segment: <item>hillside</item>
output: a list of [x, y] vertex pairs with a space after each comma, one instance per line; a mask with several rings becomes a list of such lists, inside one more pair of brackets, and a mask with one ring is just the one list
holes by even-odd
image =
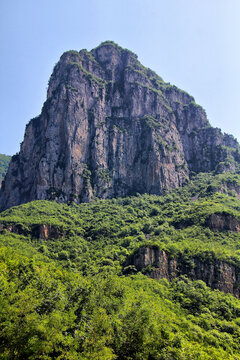
[[[129, 359], [240, 359], [240, 310], [239, 289], [240, 259], [240, 175], [232, 173], [217, 174], [197, 174], [185, 187], [176, 189], [163, 195], [138, 195], [131, 197], [106, 200], [97, 199], [90, 203], [68, 205], [50, 201], [36, 201], [10, 208], [0, 214], [0, 264], [1, 268], [0, 317], [0, 358], [5, 359]], [[208, 280], [203, 272], [197, 270], [199, 266], [211, 268]], [[175, 272], [171, 271], [176, 263]]]
[[40, 115], [27, 124], [20, 152], [12, 157], [0, 155], [1, 174], [6, 173], [0, 192], [0, 308], [0, 359], [7, 360], [78, 360], [240, 360], [240, 146], [235, 138], [210, 125], [204, 110], [191, 95], [166, 82], [152, 70], [142, 66], [135, 54], [109, 40], [90, 51], [66, 51], [55, 66], [49, 82], [47, 97]]
[[139, 62], [136, 55], [110, 41], [106, 41], [90, 51], [85, 50], [65, 52], [56, 65], [50, 78], [46, 101], [39, 116], [31, 120], [26, 127], [25, 135], [19, 153], [13, 156], [0, 195], [0, 209], [4, 209], [34, 200], [55, 200], [61, 202], [89, 202], [95, 197], [106, 199], [146, 193], [160, 195], [169, 190], [186, 184], [194, 173], [214, 171], [219, 174], [228, 171], [240, 172], [240, 146], [233, 136], [225, 134], [210, 125], [204, 110], [200, 105], [196, 104], [193, 97], [177, 87], [166, 82], [152, 70], [145, 67]]

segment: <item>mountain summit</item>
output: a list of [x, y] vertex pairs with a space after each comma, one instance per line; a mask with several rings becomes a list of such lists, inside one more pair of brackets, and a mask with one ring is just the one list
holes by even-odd
[[50, 78], [46, 101], [39, 116], [31, 120], [26, 127], [24, 139], [19, 153], [12, 157], [8, 172], [2, 186], [0, 198], [0, 208], [4, 209], [36, 199], [47, 199], [68, 202], [89, 202], [93, 197], [106, 198], [124, 196], [140, 193], [161, 194], [165, 190], [181, 186], [188, 181], [191, 173], [236, 171], [240, 170], [240, 146], [231, 135], [222, 134], [220, 130], [210, 126], [204, 110], [194, 102], [194, 98], [176, 87], [164, 82], [156, 73], [142, 65], [131, 51], [123, 49], [113, 42], [108, 40], [89, 52], [86, 50], [65, 52], [56, 65]]

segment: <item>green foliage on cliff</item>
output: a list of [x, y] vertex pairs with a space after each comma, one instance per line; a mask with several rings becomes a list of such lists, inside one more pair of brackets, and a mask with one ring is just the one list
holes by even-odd
[[76, 62], [71, 62], [69, 63], [73, 66], [77, 66], [84, 74], [88, 79], [91, 83], [91, 81], [94, 82], [101, 87], [104, 87], [106, 84], [106, 82], [102, 79], [91, 73], [86, 70], [80, 63]]
[[11, 156], [3, 155], [5, 154], [0, 154], [0, 183], [1, 181], [4, 177], [7, 171], [11, 158]]
[[[226, 229], [211, 229], [207, 220], [214, 213], [239, 219], [240, 201], [238, 197], [240, 186], [240, 176], [229, 173], [215, 176], [211, 174], [200, 174], [187, 185], [162, 196], [146, 195], [108, 200], [96, 200], [89, 204], [69, 205], [45, 201], [36, 201], [9, 209], [0, 214], [0, 223], [3, 227], [0, 237], [0, 359], [117, 359], [121, 360], [140, 359], [201, 359], [240, 359], [240, 300], [216, 290], [210, 290], [203, 281], [191, 281], [185, 275], [172, 281], [151, 279], [132, 268], [132, 275], [125, 275], [124, 270], [126, 258], [141, 246], [157, 246], [168, 251], [171, 255], [182, 254], [187, 262], [194, 256], [207, 259], [214, 258], [228, 262], [240, 269], [240, 233]], [[59, 237], [40, 239], [34, 229], [41, 224], [48, 226], [54, 231], [61, 229]], [[19, 234], [9, 232], [11, 225], [15, 230]]]

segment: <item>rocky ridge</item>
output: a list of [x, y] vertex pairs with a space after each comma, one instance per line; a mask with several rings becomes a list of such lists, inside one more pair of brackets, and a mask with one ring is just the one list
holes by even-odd
[[192, 280], [202, 280], [213, 289], [217, 289], [226, 293], [230, 293], [237, 297], [240, 297], [240, 290], [239, 286], [240, 280], [240, 268], [233, 264], [215, 259], [202, 259], [196, 256], [190, 259], [180, 255], [176, 256], [173, 256], [166, 251], [160, 249], [156, 246], [146, 246], [141, 248], [127, 259], [125, 266], [125, 272], [136, 270], [138, 271], [142, 271], [147, 275], [155, 279], [159, 279], [166, 278], [167, 280], [171, 280], [184, 274]]
[[240, 146], [231, 135], [222, 134], [220, 130], [210, 126], [204, 110], [194, 102], [194, 98], [176, 87], [166, 83], [153, 71], [141, 65], [136, 55], [112, 42], [105, 42], [93, 50], [69, 51], [63, 54], [55, 67], [49, 83], [46, 101], [39, 116], [31, 120], [26, 127], [25, 135], [19, 153], [12, 157], [8, 172], [2, 186], [0, 198], [0, 208], [4, 209], [36, 199], [48, 199], [67, 202], [89, 202], [93, 197], [106, 198], [124, 196], [140, 193], [161, 194], [166, 190], [181, 186], [188, 181], [191, 173], [214, 171], [218, 173], [226, 171], [239, 171], [240, 157]]

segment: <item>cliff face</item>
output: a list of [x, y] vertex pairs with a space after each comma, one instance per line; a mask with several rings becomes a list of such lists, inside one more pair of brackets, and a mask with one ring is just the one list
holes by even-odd
[[7, 231], [11, 233], [28, 236], [30, 234], [32, 238], [42, 239], [46, 240], [50, 238], [53, 239], [58, 239], [66, 235], [67, 235], [67, 231], [58, 226], [56, 226], [48, 224], [35, 224], [31, 226], [28, 228], [21, 224], [7, 223], [0, 223], [0, 233], [4, 231]]
[[1, 191], [0, 202], [1, 209], [36, 199], [52, 199], [63, 201], [88, 202], [93, 197], [106, 198], [130, 195], [138, 192], [160, 194], [165, 190], [183, 185], [189, 178], [190, 171], [198, 172], [215, 170], [219, 172], [238, 169], [240, 161], [239, 145], [235, 139], [228, 135], [223, 135], [219, 129], [212, 128], [208, 123], [204, 110], [196, 104], [191, 96], [175, 87], [165, 83], [157, 74], [141, 65], [135, 54], [111, 42], [106, 42], [90, 52], [83, 50], [79, 52], [71, 51], [64, 53], [56, 66], [50, 79], [46, 102], [44, 104], [40, 116], [30, 121], [26, 128], [25, 136], [19, 154], [13, 156]]
[[234, 296], [239, 297], [240, 293], [239, 282], [240, 284], [240, 269], [234, 265], [229, 263], [213, 259], [209, 260], [205, 260], [195, 257], [187, 260], [180, 256], [172, 257], [164, 250], [160, 250], [156, 247], [142, 247], [135, 254], [129, 257], [125, 265], [127, 266], [134, 265], [137, 270], [140, 271], [145, 269], [145, 273], [151, 277], [157, 279], [165, 278], [169, 280], [181, 275], [186, 275], [193, 280], [202, 280], [213, 289], [217, 289], [224, 292], [233, 294]]
[[240, 232], [240, 223], [239, 219], [238, 219], [232, 215], [228, 214], [213, 214], [207, 219], [206, 220], [206, 225], [209, 226], [210, 229], [215, 230], [221, 231], [224, 230], [228, 230], [236, 232]]

